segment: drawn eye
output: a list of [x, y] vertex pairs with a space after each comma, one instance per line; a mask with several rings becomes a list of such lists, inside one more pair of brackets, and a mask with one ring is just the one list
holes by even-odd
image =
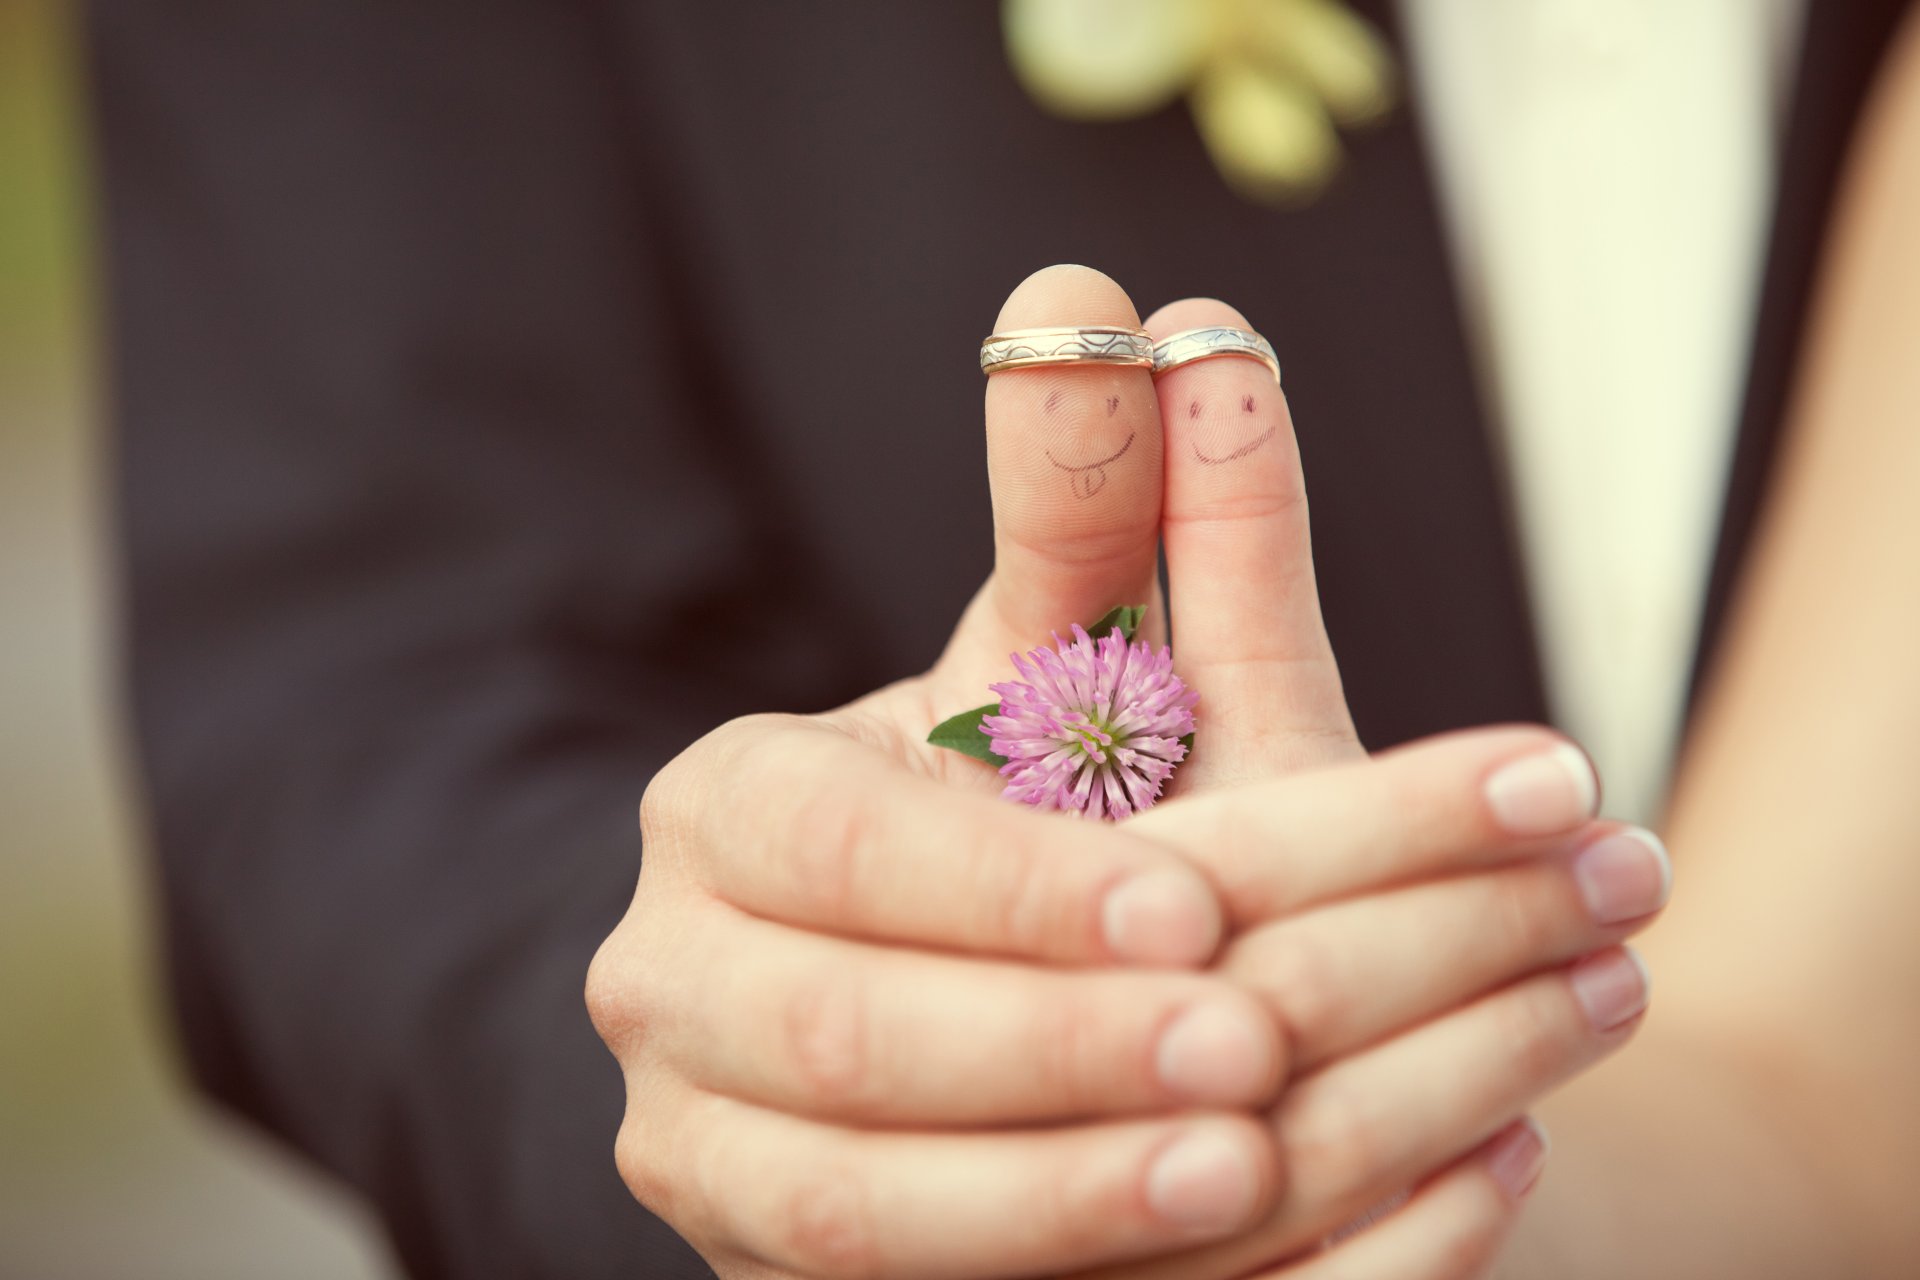
[[1242, 406], [1244, 411], [1249, 414], [1255, 412], [1255, 401], [1252, 396], [1248, 396], [1243, 399]]
[[1044, 404], [1044, 412], [1051, 413], [1055, 411], [1059, 406], [1063, 393], [1059, 390], [1055, 390], [1049, 395]]
[[1120, 400], [1118, 396], [1113, 396], [1106, 399], [1107, 416], [1114, 416], [1119, 406]]
[[1201, 414], [1201, 403], [1197, 400], [1190, 403], [1189, 410], [1189, 419], [1197, 419]]

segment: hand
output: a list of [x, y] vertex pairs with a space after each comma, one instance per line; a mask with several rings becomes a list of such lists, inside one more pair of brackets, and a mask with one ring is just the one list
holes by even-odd
[[[871, 764], [870, 750], [804, 720], [737, 724], [695, 748], [649, 791], [649, 857], [632, 913], [596, 959], [591, 996], [597, 1022], [627, 1069], [631, 1106], [618, 1150], [629, 1185], [728, 1275], [769, 1263], [786, 1275], [1025, 1276], [1168, 1249], [1248, 1227], [1280, 1191], [1274, 1145], [1250, 1120], [1208, 1110], [1256, 1107], [1271, 1098], [1282, 1060], [1273, 1020], [1220, 980], [1176, 972], [1047, 967], [986, 958], [1024, 956], [1061, 966], [1112, 961], [1110, 894], [1155, 878], [1175, 887], [1172, 911], [1150, 910], [1151, 936], [1205, 937], [1208, 898], [1127, 829], [1049, 819]], [[1470, 734], [1274, 785], [1247, 842], [1302, 851], [1267, 879], [1240, 877], [1236, 910], [1270, 904], [1287, 915], [1229, 950], [1224, 969], [1286, 1015], [1300, 1060], [1315, 1063], [1372, 1039], [1378, 1023], [1453, 1003], [1476, 969], [1530, 968], [1624, 932], [1592, 923], [1576, 899], [1533, 925], [1534, 903], [1573, 896], [1537, 855], [1462, 895], [1433, 887], [1351, 898], [1363, 882], [1469, 870], [1540, 845], [1494, 828], [1472, 782], [1495, 764], [1537, 756], [1541, 735], [1520, 729]], [[1556, 983], [1541, 981], [1349, 1058], [1299, 1087], [1278, 1113], [1291, 1184], [1279, 1206], [1283, 1231], [1319, 1235], [1451, 1156], [1450, 1146], [1624, 1035], [1590, 1031]], [[1452, 934], [1474, 962], [1433, 976], [1422, 938]], [[1492, 932], [1476, 916], [1503, 898], [1530, 910]], [[908, 929], [951, 955], [880, 945]], [[811, 798], [787, 810], [755, 802], [786, 787]], [[1315, 954], [1358, 962], [1292, 970]]]
[[[1261, 1229], [1226, 1245], [1103, 1274], [1180, 1277], [1281, 1276], [1455, 1277], [1476, 1274], [1496, 1251], [1545, 1150], [1516, 1119], [1543, 1093], [1621, 1046], [1637, 1026], [1647, 987], [1637, 961], [1614, 945], [1649, 922], [1667, 896], [1669, 872], [1657, 839], [1610, 824], [1587, 824], [1597, 785], [1578, 750], [1535, 730], [1496, 731], [1415, 745], [1363, 766], [1313, 585], [1305, 493], [1288, 405], [1257, 363], [1221, 358], [1168, 372], [1157, 385], [1165, 431], [1165, 545], [1181, 674], [1202, 693], [1203, 732], [1175, 799], [1130, 822], [1129, 829], [1183, 851], [1220, 886], [1235, 936], [1218, 968], [1260, 994], [1290, 1036], [1292, 1085], [1270, 1119], [1289, 1182], [1280, 1207]], [[1292, 823], [1314, 812], [1346, 842], [1337, 885], [1315, 883]], [[1246, 321], [1220, 302], [1195, 298], [1165, 307], [1146, 323], [1155, 335]], [[1481, 848], [1484, 871], [1460, 876], [1465, 860], [1426, 865], [1404, 854], [1406, 836], [1447, 827], [1450, 812], [1458, 832], [1436, 848]], [[1419, 1183], [1419, 1194], [1389, 1220], [1323, 1253], [1319, 1242], [1359, 1212]], [[1367, 806], [1335, 814], [1329, 780], [1356, 769], [1380, 774]], [[1275, 850], [1283, 851], [1289, 876], [1274, 873]], [[1400, 849], [1398, 860], [1361, 852]]]
[[[1207, 883], [1138, 834], [1038, 817], [966, 791], [992, 785], [987, 771], [916, 745], [938, 714], [974, 702], [1008, 649], [1030, 645], [1063, 617], [1092, 617], [1117, 601], [1144, 598], [1157, 526], [1158, 422], [1142, 373], [1079, 369], [993, 380], [988, 393], [998, 552], [997, 568], [934, 672], [821, 719], [753, 719], [726, 728], [685, 754], [649, 788], [647, 865], [632, 912], [596, 959], [591, 994], [596, 1020], [628, 1071], [630, 1107], [619, 1150], [629, 1185], [728, 1274], [1015, 1275], [1140, 1255], [1230, 1233], [1262, 1216], [1279, 1191], [1272, 1138], [1239, 1116], [1198, 1111], [1181, 1120], [1122, 1119], [1181, 1106], [1248, 1109], [1268, 1099], [1283, 1066], [1272, 1020], [1220, 976], [1063, 970], [1060, 966], [1195, 963], [1210, 954], [1222, 924]], [[1262, 807], [1304, 813], [1277, 837], [1303, 852], [1263, 877], [1245, 848], [1214, 863], [1239, 924], [1314, 905], [1297, 891], [1320, 875], [1328, 907], [1366, 886], [1341, 883], [1342, 867], [1400, 881], [1527, 853], [1526, 840], [1457, 822], [1447, 840], [1401, 840], [1398, 856], [1352, 814], [1378, 811], [1454, 745], [1402, 773], [1356, 771], [1345, 809], [1261, 796]], [[1154, 464], [1145, 474], [1109, 467], [1114, 503], [1076, 511], [1079, 489], [1061, 486], [1054, 444], [1081, 434], [1091, 406]], [[1119, 295], [1099, 276], [1046, 273], [1014, 295], [1002, 325], [1131, 320], [1087, 312]], [[1359, 900], [1313, 925], [1329, 954], [1364, 956], [1384, 936]], [[1367, 1007], [1391, 957], [1312, 985], [1327, 1007]], [[1527, 963], [1594, 930], [1558, 919], [1491, 966]], [[1468, 773], [1551, 744], [1536, 734], [1473, 746]], [[1296, 1039], [1306, 1062], [1369, 1030], [1357, 1024]], [[1415, 983], [1393, 1017], [1419, 1016], [1458, 987]], [[1456, 778], [1436, 787], [1481, 813], [1479, 792]], [[1530, 1085], [1578, 1059], [1541, 1051]], [[1082, 396], [1080, 409], [1062, 414], [1054, 392]], [[1227, 761], [1230, 732], [1208, 739]], [[1309, 1218], [1341, 1200], [1323, 1192]], [[1209, 830], [1196, 798], [1194, 832]], [[916, 772], [966, 784], [941, 788]]]
[[[1588, 821], [1568, 771], [1566, 747], [1537, 729], [1498, 729], [1446, 736], [1383, 754], [1369, 763], [1337, 766], [1159, 807], [1127, 825], [1184, 850], [1201, 866], [1233, 868], [1221, 884], [1230, 918], [1248, 921], [1215, 967], [1257, 993], [1289, 1035], [1290, 1083], [1268, 1118], [1286, 1181], [1279, 1205], [1260, 1227], [1224, 1244], [1095, 1273], [1104, 1278], [1222, 1280], [1231, 1277], [1471, 1277], [1492, 1259], [1538, 1169], [1543, 1148], [1514, 1122], [1541, 1096], [1624, 1045], [1639, 1025], [1647, 993], [1639, 962], [1615, 944], [1645, 926], [1666, 896], [1665, 858], [1642, 832]], [[1324, 1251], [1321, 1242], [1366, 1210], [1417, 1186], [1413, 1203], [1369, 1230]], [[1557, 768], [1567, 835], [1528, 838], [1547, 824], [1543, 793]], [[1514, 807], [1516, 772], [1539, 799]], [[1338, 835], [1324, 858], [1311, 853], [1327, 831]]]
[[[934, 670], [825, 717], [744, 719], [698, 742], [652, 781], [642, 812], [646, 857], [633, 907], [595, 959], [587, 993], [597, 1025], [624, 1067], [630, 1101], [617, 1152], [628, 1186], [726, 1275], [1016, 1276], [1088, 1265], [1217, 1239], [1257, 1221], [1278, 1189], [1272, 1142], [1249, 1113], [1274, 1098], [1282, 1068], [1279, 1031], [1255, 998], [1225, 977], [1186, 972], [1216, 952], [1223, 926], [1212, 886], [1174, 853], [1117, 828], [1041, 816], [1000, 802], [990, 770], [922, 743], [929, 728], [1007, 674], [1006, 653], [1031, 647], [1064, 623], [1154, 597], [1162, 473], [1157, 402], [1145, 370], [1080, 368], [989, 383], [986, 425], [996, 513], [996, 566]], [[1003, 326], [1138, 321], [1110, 283], [1054, 274], [1022, 286], [1001, 316]]]

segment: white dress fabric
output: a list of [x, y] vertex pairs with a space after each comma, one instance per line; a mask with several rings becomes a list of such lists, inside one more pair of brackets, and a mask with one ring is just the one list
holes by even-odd
[[1414, 93], [1422, 109], [1517, 524], [1551, 705], [1557, 721], [1589, 749], [1606, 783], [1608, 814], [1643, 822], [1656, 819], [1671, 771], [1741, 400], [1771, 204], [1776, 137], [1804, 0], [1401, 0]]

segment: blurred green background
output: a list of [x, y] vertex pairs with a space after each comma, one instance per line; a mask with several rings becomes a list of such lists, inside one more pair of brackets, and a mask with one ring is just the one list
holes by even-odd
[[140, 833], [117, 698], [100, 381], [84, 116], [76, 6], [63, 0], [0, 0], [0, 792], [0, 1276], [12, 1280], [224, 1280], [228, 1277], [345, 1280], [392, 1275], [384, 1252], [351, 1202], [275, 1149], [192, 1098], [181, 1078], [160, 1005]]

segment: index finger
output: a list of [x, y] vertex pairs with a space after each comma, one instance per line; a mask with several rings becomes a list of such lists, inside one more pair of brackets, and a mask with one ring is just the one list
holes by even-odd
[[1529, 726], [1503, 726], [1443, 734], [1357, 761], [1167, 802], [1129, 821], [1130, 830], [1179, 851], [1212, 876], [1233, 927], [1245, 927], [1355, 895], [1498, 865], [1531, 855], [1589, 822], [1597, 811], [1600, 783], [1582, 750], [1550, 730]]
[[1223, 933], [1219, 899], [1201, 874], [1170, 850], [1107, 825], [1036, 812], [918, 775], [826, 724], [801, 718], [757, 717], [714, 734], [696, 773], [672, 765], [650, 786], [642, 815], [649, 834], [696, 829], [702, 833], [693, 872], [716, 897], [757, 915], [857, 937], [1070, 964], [1198, 965], [1213, 955]]

